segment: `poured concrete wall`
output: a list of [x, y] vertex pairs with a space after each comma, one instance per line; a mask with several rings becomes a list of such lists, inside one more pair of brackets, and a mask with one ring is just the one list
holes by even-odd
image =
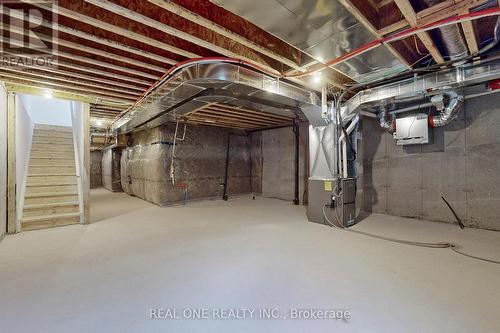
[[448, 126], [432, 130], [433, 144], [398, 147], [390, 134], [383, 132], [380, 128], [376, 119], [363, 118], [362, 123], [362, 210], [393, 215], [418, 218], [433, 221], [454, 222], [455, 218], [441, 199], [441, 194], [449, 201], [465, 225], [485, 229], [500, 230], [500, 95], [494, 94], [466, 100], [464, 111]]
[[[260, 173], [257, 173], [253, 183], [256, 190], [258, 187], [258, 180], [257, 176], [260, 176], [262, 193], [263, 197], [275, 198], [292, 201], [294, 199], [295, 191], [295, 135], [291, 127], [267, 130], [252, 134], [253, 150], [256, 153], [251, 156], [259, 156], [259, 148], [258, 143], [260, 140], [262, 160], [253, 161], [257, 165], [261, 162], [261, 168]], [[307, 197], [308, 161], [308, 127], [305, 123], [300, 125], [299, 156], [299, 202], [304, 203]]]
[[113, 192], [122, 192], [121, 177], [121, 165], [120, 167], [122, 151], [121, 148], [109, 148], [102, 151], [102, 181], [103, 187]]
[[91, 159], [90, 168], [90, 188], [98, 188], [103, 186], [102, 179], [102, 152], [99, 150], [95, 150], [97, 151], [92, 151], [90, 155]]
[[[121, 168], [121, 183], [125, 192], [159, 205], [165, 205], [183, 202], [185, 197], [184, 188], [188, 188], [188, 200], [214, 198], [222, 198], [228, 138], [229, 133], [238, 134], [233, 130], [219, 128], [211, 126], [202, 126], [188, 125], [185, 139], [176, 143], [174, 170], [175, 170], [175, 184], [173, 184], [171, 174], [171, 163], [175, 124], [169, 124], [150, 130], [133, 133], [131, 139], [131, 146], [123, 150]], [[228, 176], [228, 196], [252, 193], [251, 178], [250, 137], [231, 135]], [[183, 126], [180, 126], [178, 137], [182, 137]]]

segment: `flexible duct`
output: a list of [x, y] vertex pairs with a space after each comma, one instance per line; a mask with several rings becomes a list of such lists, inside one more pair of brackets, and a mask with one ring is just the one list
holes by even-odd
[[[468, 53], [468, 49], [461, 33], [460, 29], [457, 24], [452, 24], [450, 25], [444, 26], [437, 29], [441, 36], [442, 42], [451, 60], [456, 60], [464, 58]], [[431, 7], [440, 3], [444, 1], [441, 0], [422, 0], [427, 7]]]
[[[464, 97], [458, 94], [454, 91], [449, 91], [451, 92], [446, 92], [441, 95], [434, 96], [431, 101], [436, 107], [440, 112], [438, 116], [429, 116], [429, 125], [432, 127], [441, 127], [446, 125], [456, 118], [463, 106], [464, 101]], [[446, 102], [443, 97], [447, 97], [447, 106]]]
[[391, 133], [395, 131], [395, 122], [391, 119], [386, 110], [385, 106], [382, 106], [380, 111], [379, 114], [379, 121], [381, 128]]

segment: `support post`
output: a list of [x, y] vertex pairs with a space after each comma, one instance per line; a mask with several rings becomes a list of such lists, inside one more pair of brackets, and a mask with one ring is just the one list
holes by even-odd
[[225, 173], [223, 187], [223, 200], [226, 201], [228, 200], [227, 189], [229, 165], [230, 149], [230, 142], [231, 134], [228, 134], [227, 139], [226, 162], [225, 160]]
[[295, 135], [295, 159], [294, 163], [295, 165], [294, 169], [295, 177], [295, 181], [294, 188], [295, 186], [294, 195], [294, 202], [295, 206], [300, 204], [299, 195], [299, 156], [300, 132], [299, 125], [297, 120], [294, 120], [293, 126], [293, 130]]
[[7, 98], [8, 104], [7, 108], [8, 116], [7, 131], [8, 135], [7, 140], [8, 147], [7, 154], [7, 234], [13, 234], [19, 231], [17, 227], [16, 191], [16, 94], [12, 92], [9, 92]]
[[83, 189], [83, 204], [84, 208], [83, 217], [83, 223], [86, 224], [90, 223], [90, 158], [91, 160], [90, 153], [90, 104], [86, 102], [83, 106], [83, 144], [83, 183], [82, 181]]

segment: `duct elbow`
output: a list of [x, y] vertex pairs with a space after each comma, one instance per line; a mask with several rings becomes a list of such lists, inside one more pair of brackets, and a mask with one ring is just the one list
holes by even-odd
[[382, 107], [379, 114], [379, 122], [382, 129], [391, 133], [395, 131], [395, 121], [394, 121], [388, 117], [387, 111], [385, 107]]
[[453, 91], [450, 92], [446, 92], [441, 95], [437, 95], [432, 98], [431, 101], [436, 107], [440, 111], [438, 115], [429, 117], [429, 125], [432, 127], [441, 127], [447, 125], [457, 117], [458, 113], [462, 110], [464, 101], [464, 97]]

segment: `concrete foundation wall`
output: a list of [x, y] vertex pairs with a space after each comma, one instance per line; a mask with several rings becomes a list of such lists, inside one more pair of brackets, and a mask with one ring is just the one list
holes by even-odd
[[[257, 132], [252, 134], [252, 162], [255, 166], [252, 170], [253, 179], [252, 182], [255, 192], [259, 194], [259, 188], [264, 197], [275, 198], [291, 201], [294, 199], [295, 191], [295, 135], [291, 127], [269, 130]], [[299, 201], [302, 203], [306, 202], [307, 197], [308, 161], [308, 127], [305, 123], [300, 125], [299, 156]]]
[[[188, 125], [184, 141], [177, 141], [176, 146], [174, 164], [175, 185], [173, 184], [171, 174], [171, 163], [175, 124], [169, 124], [150, 130], [133, 133], [131, 139], [131, 146], [125, 149], [122, 155], [121, 178], [122, 186], [125, 192], [159, 205], [165, 205], [183, 202], [185, 198], [185, 190], [187, 186], [187, 200], [211, 198], [222, 198], [228, 138], [229, 133], [239, 134], [232, 130], [210, 126], [200, 126]], [[230, 147], [227, 191], [229, 196], [252, 193], [251, 178], [250, 137], [232, 135], [230, 141]], [[182, 137], [183, 126], [180, 126], [178, 137]]]
[[90, 172], [90, 188], [98, 188], [103, 186], [102, 179], [102, 151], [98, 150], [94, 151], [92, 151], [90, 155], [91, 159]]
[[373, 212], [435, 221], [455, 222], [454, 216], [441, 199], [441, 194], [447, 199], [465, 224], [472, 227], [495, 230], [500, 230], [500, 94], [494, 94], [466, 100], [464, 110], [450, 125], [432, 130], [433, 144], [401, 147], [396, 146], [391, 134], [383, 132], [380, 128], [376, 119], [362, 118], [362, 155], [361, 168], [363, 186], [361, 192], [362, 209]]
[[113, 192], [119, 192], [123, 191], [121, 183], [121, 165], [120, 167], [122, 151], [121, 148], [109, 148], [102, 151], [102, 183], [103, 187]]

